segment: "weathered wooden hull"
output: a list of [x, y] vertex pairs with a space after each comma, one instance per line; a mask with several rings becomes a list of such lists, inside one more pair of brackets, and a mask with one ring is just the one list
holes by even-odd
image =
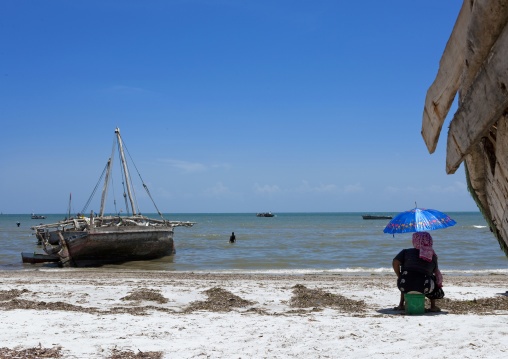
[[434, 152], [442, 126], [457, 92], [459, 93], [459, 105], [448, 130], [446, 168], [447, 174], [453, 174], [464, 161], [469, 190], [504, 252], [508, 256], [508, 70], [507, 62], [508, 54], [508, 3], [504, 0], [465, 0], [440, 62], [440, 66], [436, 79], [427, 92], [422, 124], [422, 134], [430, 153]]
[[48, 231], [46, 232], [41, 230], [36, 232], [35, 235], [37, 239], [38, 244], [42, 244], [46, 240], [51, 244], [56, 246], [59, 242], [59, 237], [57, 231]]
[[[70, 265], [83, 266], [131, 261], [153, 259], [171, 255], [175, 253], [172, 228], [146, 228], [135, 229], [128, 227], [124, 228], [107, 227], [88, 232], [70, 231], [64, 232], [64, 239], [68, 252]], [[66, 254], [64, 250], [60, 254], [64, 263], [66, 260]]]

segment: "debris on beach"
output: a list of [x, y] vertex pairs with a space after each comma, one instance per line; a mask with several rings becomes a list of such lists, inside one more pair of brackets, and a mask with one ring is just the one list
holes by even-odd
[[62, 302], [63, 301], [50, 302], [40, 301], [36, 301], [21, 299], [14, 298], [9, 301], [4, 301], [0, 302], [0, 308], [4, 310], [30, 309], [33, 310], [55, 310], [68, 311], [90, 313], [90, 314], [99, 312], [97, 308], [88, 307], [84, 307]]
[[61, 350], [60, 346], [53, 348], [43, 348], [40, 343], [38, 347], [24, 349], [20, 350], [10, 349], [6, 347], [0, 347], [0, 358], [32, 359], [39, 358], [62, 358]]
[[293, 297], [289, 300], [289, 305], [294, 308], [306, 308], [329, 307], [336, 308], [349, 313], [364, 312], [366, 304], [362, 299], [360, 301], [349, 299], [341, 295], [325, 292], [319, 289], [310, 289], [300, 284], [296, 284], [293, 288]]
[[142, 359], [140, 358], [147, 359], [160, 359], [163, 357], [162, 352], [157, 351], [143, 352], [138, 349], [138, 352], [136, 353], [130, 350], [125, 350], [123, 351], [115, 348], [111, 350], [111, 355], [106, 359]]
[[183, 312], [189, 312], [201, 310], [205, 310], [217, 312], [225, 312], [230, 311], [234, 308], [241, 308], [253, 305], [255, 303], [250, 301], [243, 299], [224, 289], [218, 287], [214, 287], [203, 292], [209, 297], [206, 301], [195, 301], [191, 303]]
[[451, 314], [466, 314], [470, 313], [479, 314], [486, 314], [490, 312], [497, 311], [508, 311], [508, 297], [503, 295], [501, 296], [477, 299], [469, 300], [454, 300], [447, 298], [443, 298], [439, 303], [442, 308], [447, 311]]
[[132, 301], [154, 301], [161, 304], [167, 303], [169, 300], [163, 296], [159, 291], [145, 288], [141, 288], [132, 292], [127, 296], [120, 298], [121, 300]]
[[7, 301], [16, 298], [22, 294], [25, 293], [30, 292], [26, 289], [21, 289], [23, 290], [16, 289], [13, 289], [9, 290], [0, 290], [0, 301]]

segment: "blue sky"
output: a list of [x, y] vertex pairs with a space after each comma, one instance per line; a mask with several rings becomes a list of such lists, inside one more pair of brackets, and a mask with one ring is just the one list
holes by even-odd
[[[231, 0], [147, 1], [41, 1], [7, 0], [2, 2], [0, 14], [0, 120], [0, 210], [4, 213], [62, 213], [67, 210], [69, 193], [73, 193], [73, 211], [82, 210], [110, 155], [115, 127], [119, 127], [128, 149], [162, 212], [252, 212], [403, 211], [417, 206], [450, 211], [477, 211], [476, 205], [467, 191], [463, 165], [453, 176], [445, 174], [446, 128], [457, 106], [453, 106], [435, 154], [429, 155], [420, 133], [425, 94], [436, 76], [440, 59], [461, 6], [462, 1], [235, 1]], [[143, 213], [155, 211], [137, 181], [135, 187]], [[121, 180], [114, 182], [117, 203], [121, 198]], [[99, 195], [89, 208], [98, 210]]]

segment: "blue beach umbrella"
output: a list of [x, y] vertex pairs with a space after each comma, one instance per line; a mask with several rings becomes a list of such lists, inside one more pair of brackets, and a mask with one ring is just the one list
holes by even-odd
[[386, 233], [395, 233], [418, 232], [432, 230], [449, 227], [454, 225], [457, 223], [447, 215], [439, 211], [431, 209], [415, 208], [414, 209], [403, 212], [394, 217], [385, 228], [383, 232]]

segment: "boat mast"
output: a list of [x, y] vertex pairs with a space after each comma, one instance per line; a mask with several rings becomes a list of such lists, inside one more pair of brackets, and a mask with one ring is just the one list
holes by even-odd
[[68, 219], [69, 218], [70, 220], [71, 214], [71, 203], [72, 195], [70, 192], [69, 205], [69, 209], [68, 207], [69, 213]]
[[104, 212], [105, 203], [106, 201], [108, 188], [109, 178], [112, 161], [111, 157], [108, 161], [107, 166], [107, 171], [106, 173], [104, 185], [101, 200], [101, 204], [99, 216], [102, 217]]
[[127, 190], [132, 209], [133, 216], [134, 215], [136, 215], [136, 212], [134, 203], [131, 192], [130, 185], [130, 181], [128, 173], [127, 165], [125, 160], [122, 142], [120, 134], [120, 131], [118, 127], [116, 127], [115, 132], [117, 135], [121, 159], [124, 171]]
[[109, 186], [109, 180], [114, 157], [115, 149], [115, 141], [113, 141], [112, 155], [108, 161], [107, 165], [107, 169], [105, 179], [102, 196], [101, 199], [101, 204], [99, 216], [102, 217], [104, 213], [104, 210], [107, 197], [107, 194]]

